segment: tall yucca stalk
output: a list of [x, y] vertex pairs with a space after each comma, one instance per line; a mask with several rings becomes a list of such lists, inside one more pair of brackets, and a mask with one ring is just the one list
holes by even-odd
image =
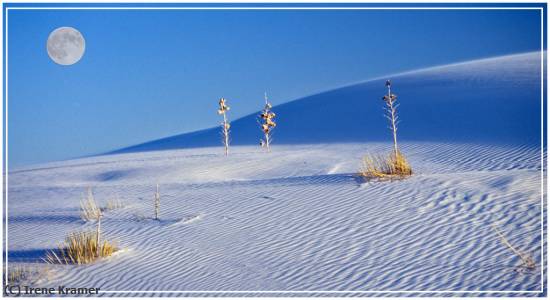
[[259, 117], [263, 119], [262, 125], [261, 123], [261, 128], [264, 134], [264, 140], [261, 140], [261, 145], [266, 147], [267, 151], [270, 152], [271, 136], [271, 132], [276, 125], [273, 119], [275, 118], [276, 114], [271, 111], [272, 106], [268, 100], [267, 93], [265, 93], [264, 96], [265, 101], [265, 105], [263, 110]]
[[226, 157], [228, 155], [229, 147], [229, 131], [230, 125], [227, 118], [226, 114], [230, 109], [230, 107], [226, 104], [227, 100], [223, 98], [220, 98], [219, 103], [219, 105], [218, 114], [223, 115], [222, 131], [224, 148], [225, 148], [225, 153]]
[[398, 107], [396, 95], [392, 93], [390, 80], [387, 80], [385, 84], [387, 91], [387, 95], [383, 95], [382, 99], [386, 105], [385, 109], [386, 113], [386, 117], [390, 123], [389, 127], [392, 132], [393, 140], [393, 150], [389, 157], [385, 158], [379, 155], [378, 156], [366, 155], [363, 160], [363, 167], [360, 173], [363, 177], [370, 178], [388, 178], [403, 177], [412, 175], [412, 169], [404, 155], [400, 153], [397, 142], [397, 127], [398, 123], [397, 108]]
[[399, 157], [399, 152], [397, 142], [397, 127], [398, 123], [397, 108], [399, 105], [397, 102], [397, 96], [391, 92], [391, 81], [387, 80], [385, 84], [388, 90], [388, 94], [383, 96], [383, 100], [385, 101], [386, 105], [386, 117], [390, 122], [390, 129], [393, 135], [394, 153], [395, 157]]

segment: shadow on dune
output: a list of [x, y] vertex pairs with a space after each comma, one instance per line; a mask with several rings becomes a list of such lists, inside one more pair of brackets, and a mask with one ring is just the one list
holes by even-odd
[[[47, 253], [56, 249], [28, 249], [26, 250], [12, 250], [8, 251], [8, 261], [11, 263], [29, 263], [44, 262], [43, 259], [45, 260]], [[5, 251], [4, 253], [3, 252], [5, 258]]]
[[[224, 181], [220, 182], [193, 183], [186, 185], [192, 188], [208, 188], [234, 186], [290, 186], [299, 186], [322, 185], [326, 186], [329, 185], [339, 185], [347, 183], [356, 184], [357, 180], [357, 173], [341, 173], [339, 174], [326, 174], [290, 177], [268, 178], [263, 179], [241, 180]], [[270, 197], [266, 197], [265, 199], [270, 199]]]
[[81, 218], [79, 216], [67, 215], [39, 215], [41, 216], [33, 215], [23, 215], [21, 216], [9, 216], [8, 221], [10, 223], [57, 223], [55, 224], [64, 223], [68, 223], [81, 221]]

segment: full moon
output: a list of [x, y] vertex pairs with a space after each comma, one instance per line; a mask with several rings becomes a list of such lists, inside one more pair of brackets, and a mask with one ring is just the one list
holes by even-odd
[[59, 65], [72, 65], [79, 61], [83, 56], [85, 49], [85, 41], [81, 33], [77, 30], [71, 27], [60, 27], [51, 32], [47, 41], [47, 51], [50, 58]]

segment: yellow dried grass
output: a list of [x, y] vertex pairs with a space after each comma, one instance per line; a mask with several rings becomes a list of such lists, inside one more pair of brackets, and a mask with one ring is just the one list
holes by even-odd
[[9, 283], [12, 284], [17, 284], [25, 281], [29, 279], [31, 271], [29, 267], [16, 265], [14, 266], [10, 266], [7, 271], [7, 278]]
[[397, 177], [404, 177], [412, 175], [412, 169], [405, 156], [399, 152], [393, 152], [387, 157], [380, 155], [366, 155], [363, 159], [363, 165], [359, 175], [369, 179], [389, 179]]
[[118, 197], [113, 199], [108, 200], [108, 201], [104, 209], [105, 210], [107, 211], [114, 210], [122, 208], [124, 208], [124, 205], [121, 200]]
[[35, 284], [39, 280], [51, 280], [51, 271], [47, 265], [25, 264], [17, 264], [11, 263], [8, 267], [4, 266], [4, 274], [3, 272], [4, 283], [11, 285], [28, 285]]
[[60, 245], [58, 249], [50, 251], [46, 256], [45, 261], [52, 264], [87, 264], [101, 257], [107, 257], [116, 251], [116, 247], [107, 241], [102, 241], [98, 252], [97, 233], [92, 231], [90, 232], [78, 232], [69, 234], [66, 239], [64, 245]]

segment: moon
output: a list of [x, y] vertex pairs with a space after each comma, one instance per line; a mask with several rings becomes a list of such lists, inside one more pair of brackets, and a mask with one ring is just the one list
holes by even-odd
[[85, 50], [85, 42], [84, 38], [80, 32], [74, 28], [70, 27], [59, 27], [50, 33], [47, 42], [47, 51], [50, 58], [56, 63], [62, 65], [73, 65], [81, 59]]

